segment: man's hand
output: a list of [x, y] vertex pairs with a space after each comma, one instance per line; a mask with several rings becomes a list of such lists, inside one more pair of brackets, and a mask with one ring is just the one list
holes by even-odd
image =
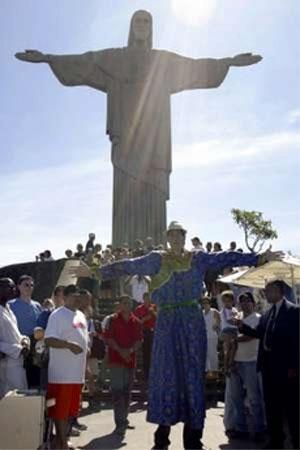
[[141, 322], [142, 324], [153, 318], [153, 314], [148, 313], [148, 314], [141, 319]]
[[284, 252], [280, 251], [278, 251], [272, 252], [271, 249], [272, 247], [270, 246], [263, 254], [266, 260], [266, 262], [274, 261], [278, 261], [283, 259], [284, 255]]
[[119, 353], [123, 359], [124, 359], [128, 362], [129, 362], [131, 358], [130, 354], [131, 355], [130, 349], [121, 349], [120, 348]]
[[92, 273], [88, 265], [81, 261], [80, 260], [80, 264], [76, 266], [71, 266], [68, 271], [69, 273], [72, 277], [83, 278], [90, 278], [92, 277]]
[[20, 60], [28, 62], [39, 63], [44, 62], [48, 62], [48, 60], [47, 55], [43, 54], [43, 53], [36, 50], [27, 50], [24, 52], [19, 52], [15, 54], [15, 57]]
[[262, 56], [258, 55], [254, 55], [251, 53], [242, 53], [244, 54], [239, 54], [233, 57], [230, 62], [230, 66], [234, 66], [239, 67], [251, 65], [255, 64], [261, 61], [262, 60]]
[[30, 351], [29, 347], [25, 346], [23, 346], [21, 351], [20, 354], [22, 356], [25, 358], [27, 358], [29, 356], [30, 352]]
[[230, 321], [231, 324], [238, 327], [239, 328], [241, 328], [243, 324], [243, 320], [240, 318], [232, 318]]
[[21, 341], [21, 343], [22, 347], [26, 347], [26, 348], [30, 349], [30, 341], [28, 337], [23, 337]]
[[284, 252], [280, 251], [271, 252], [271, 247], [272, 249], [271, 245], [266, 251], [259, 255], [258, 264], [258, 266], [260, 266], [268, 262], [273, 261], [278, 261], [282, 260], [284, 256]]
[[25, 358], [29, 356], [30, 352], [30, 343], [29, 338], [25, 337], [21, 340], [21, 344], [22, 348], [20, 352], [20, 356], [21, 355]]
[[83, 351], [83, 349], [77, 344], [73, 342], [68, 342], [67, 348], [73, 353], [77, 355], [78, 354], [82, 353]]

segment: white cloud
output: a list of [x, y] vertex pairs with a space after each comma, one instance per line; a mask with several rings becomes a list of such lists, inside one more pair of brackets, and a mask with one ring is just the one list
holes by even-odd
[[244, 137], [220, 139], [216, 139], [179, 146], [175, 146], [174, 151], [174, 165], [175, 169], [183, 169], [209, 166], [222, 164], [228, 161], [232, 163], [237, 162], [240, 164], [246, 161], [249, 164], [251, 160], [255, 161], [269, 158], [271, 154], [298, 151], [300, 143], [300, 133], [286, 132], [269, 134], [256, 137]]
[[287, 118], [289, 123], [293, 125], [298, 124], [300, 123], [300, 109], [297, 109], [289, 111]]

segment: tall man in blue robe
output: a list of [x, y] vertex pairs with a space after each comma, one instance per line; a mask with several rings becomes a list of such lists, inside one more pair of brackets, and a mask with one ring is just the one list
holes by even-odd
[[[98, 269], [97, 273], [104, 280], [126, 275], [151, 275], [151, 300], [157, 305], [158, 311], [154, 337], [149, 383], [147, 421], [158, 424], [154, 439], [154, 449], [166, 449], [169, 444], [170, 427], [180, 422], [184, 422], [183, 441], [184, 449], [200, 449], [205, 416], [204, 391], [207, 342], [204, 319], [198, 300], [202, 291], [205, 271], [212, 268], [220, 270], [226, 267], [247, 266], [254, 266], [280, 257], [280, 253], [267, 252], [259, 256], [253, 253], [243, 253], [231, 251], [210, 253], [200, 252], [190, 252], [184, 249], [186, 230], [177, 222], [172, 222], [167, 230], [167, 238], [170, 248], [166, 251], [158, 252], [154, 251], [142, 257], [118, 261]], [[83, 263], [78, 267], [71, 270], [77, 276], [92, 276], [91, 269]]]

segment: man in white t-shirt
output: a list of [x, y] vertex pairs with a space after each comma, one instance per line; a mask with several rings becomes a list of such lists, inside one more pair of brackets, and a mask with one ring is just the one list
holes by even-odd
[[129, 281], [129, 285], [131, 286], [131, 295], [133, 299], [137, 302], [141, 304], [143, 303], [143, 296], [145, 292], [149, 292], [149, 284], [151, 280], [149, 276], [145, 276], [135, 275], [131, 277]]
[[[250, 437], [245, 412], [245, 399], [247, 398], [251, 415], [253, 419], [254, 431], [254, 440], [259, 441], [263, 440], [266, 426], [260, 377], [256, 370], [259, 340], [245, 335], [239, 334], [237, 339], [238, 344], [234, 360], [234, 366], [229, 379], [231, 400], [235, 411], [235, 428], [228, 436], [232, 439], [237, 438], [241, 439]], [[243, 314], [243, 322], [252, 328], [256, 328], [260, 319], [260, 315], [254, 311], [255, 303], [253, 295], [249, 292], [245, 292], [239, 296], [239, 302], [240, 308]]]
[[48, 372], [48, 383], [47, 398], [55, 398], [56, 402], [54, 406], [49, 409], [49, 416], [55, 421], [56, 431], [56, 444], [55, 448], [63, 449], [68, 448], [67, 439], [68, 418], [77, 416], [79, 411], [81, 390], [84, 382], [86, 365], [86, 360], [88, 345], [88, 334], [86, 318], [82, 312], [77, 309], [80, 303], [80, 296], [75, 285], [69, 285], [64, 290], [65, 305], [57, 309], [50, 315], [45, 334], [45, 339], [46, 343], [50, 349]]

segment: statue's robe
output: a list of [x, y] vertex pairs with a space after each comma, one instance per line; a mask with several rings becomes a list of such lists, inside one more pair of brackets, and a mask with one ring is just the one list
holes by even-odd
[[77, 55], [49, 56], [49, 63], [52, 70], [61, 83], [67, 86], [85, 85], [107, 93], [107, 132], [112, 143], [112, 151], [111, 158], [114, 168], [113, 219], [113, 246], [119, 246], [125, 241], [132, 245], [135, 239], [144, 239], [150, 235], [158, 245], [163, 239], [163, 232], [166, 228], [166, 202], [169, 198], [169, 178], [171, 171], [171, 133], [170, 98], [171, 94], [190, 89], [219, 87], [228, 72], [228, 65], [221, 60], [187, 58], [167, 51], [138, 49], [126, 47], [119, 49], [110, 49]]

